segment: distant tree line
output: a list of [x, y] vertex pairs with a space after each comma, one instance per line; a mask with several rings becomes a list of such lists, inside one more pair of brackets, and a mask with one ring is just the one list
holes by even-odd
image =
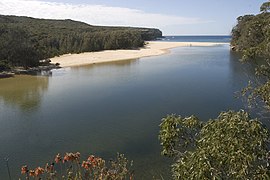
[[39, 60], [61, 55], [68, 53], [78, 53], [104, 50], [127, 49], [135, 49], [143, 46], [145, 40], [153, 40], [162, 36], [162, 32], [158, 29], [142, 28], [120, 27], [114, 27], [92, 26], [85, 23], [69, 20], [55, 20], [37, 19], [25, 17], [9, 16], [4, 16], [0, 15], [0, 71], [6, 70], [13, 66], [33, 67], [39, 65]]

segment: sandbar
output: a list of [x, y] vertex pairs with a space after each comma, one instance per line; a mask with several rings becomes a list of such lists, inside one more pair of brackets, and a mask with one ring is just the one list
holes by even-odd
[[207, 46], [213, 46], [225, 44], [229, 44], [227, 43], [222, 43], [200, 42], [171, 42], [153, 41], [149, 41], [148, 43], [147, 41], [145, 47], [135, 50], [108, 50], [96, 52], [88, 52], [77, 54], [67, 54], [57, 57], [52, 58], [50, 59], [52, 63], [60, 63], [60, 67], [64, 67], [81, 66], [86, 65], [100, 63], [125, 60], [142, 58], [143, 57], [156, 56], [166, 54], [170, 52], [169, 49], [176, 48], [176, 47], [180, 47]]

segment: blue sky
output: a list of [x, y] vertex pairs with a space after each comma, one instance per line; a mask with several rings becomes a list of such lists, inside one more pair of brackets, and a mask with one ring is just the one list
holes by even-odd
[[13, 15], [30, 16], [39, 18], [72, 19], [81, 21], [95, 25], [131, 26], [155, 27], [162, 30], [165, 35], [228, 35], [233, 27], [236, 23], [236, 18], [241, 15], [248, 14], [255, 14], [259, 13], [259, 7], [265, 0], [186, 0], [168, 0], [170, 1], [161, 0], [78, 0], [1, 0], [0, 5], [0, 14]]

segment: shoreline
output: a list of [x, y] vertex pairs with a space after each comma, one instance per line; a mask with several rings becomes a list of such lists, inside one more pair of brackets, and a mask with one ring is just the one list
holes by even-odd
[[205, 42], [167, 42], [153, 41], [149, 41], [144, 47], [137, 50], [109, 50], [94, 52], [88, 52], [77, 54], [68, 54], [62, 55], [58, 57], [50, 58], [52, 64], [60, 63], [60, 67], [67, 68], [65, 67], [70, 67], [88, 65], [99, 63], [101, 63], [117, 61], [133, 59], [137, 59], [145, 57], [156, 56], [162, 55], [170, 53], [170, 49], [176, 48], [179, 47], [184, 47], [203, 46], [203, 47], [220, 45], [229, 44], [227, 43]]

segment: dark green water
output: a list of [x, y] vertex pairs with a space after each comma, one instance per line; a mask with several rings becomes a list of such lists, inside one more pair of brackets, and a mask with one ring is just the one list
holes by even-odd
[[28, 164], [33, 166], [44, 165], [58, 153], [73, 152], [80, 151], [84, 157], [90, 154], [98, 155], [108, 159], [115, 156], [117, 152], [125, 153], [128, 158], [134, 160], [136, 179], [149, 179], [153, 176], [159, 177], [160, 173], [164, 177], [168, 176], [169, 168], [168, 159], [160, 157], [160, 150], [158, 135], [160, 120], [167, 114], [174, 113], [186, 116], [193, 114], [204, 120], [216, 117], [220, 111], [231, 109], [238, 110], [244, 108], [241, 99], [234, 98], [236, 92], [246, 85], [248, 76], [252, 74], [247, 67], [238, 62], [238, 56], [230, 52], [228, 45], [212, 47], [183, 47], [172, 50], [171, 54], [155, 57], [81, 67], [54, 71], [52, 77], [40, 77], [22, 76], [11, 79], [0, 79], [0, 179], [8, 179], [7, 170], [3, 158], [9, 155], [9, 163], [12, 176], [18, 179], [21, 165]]

